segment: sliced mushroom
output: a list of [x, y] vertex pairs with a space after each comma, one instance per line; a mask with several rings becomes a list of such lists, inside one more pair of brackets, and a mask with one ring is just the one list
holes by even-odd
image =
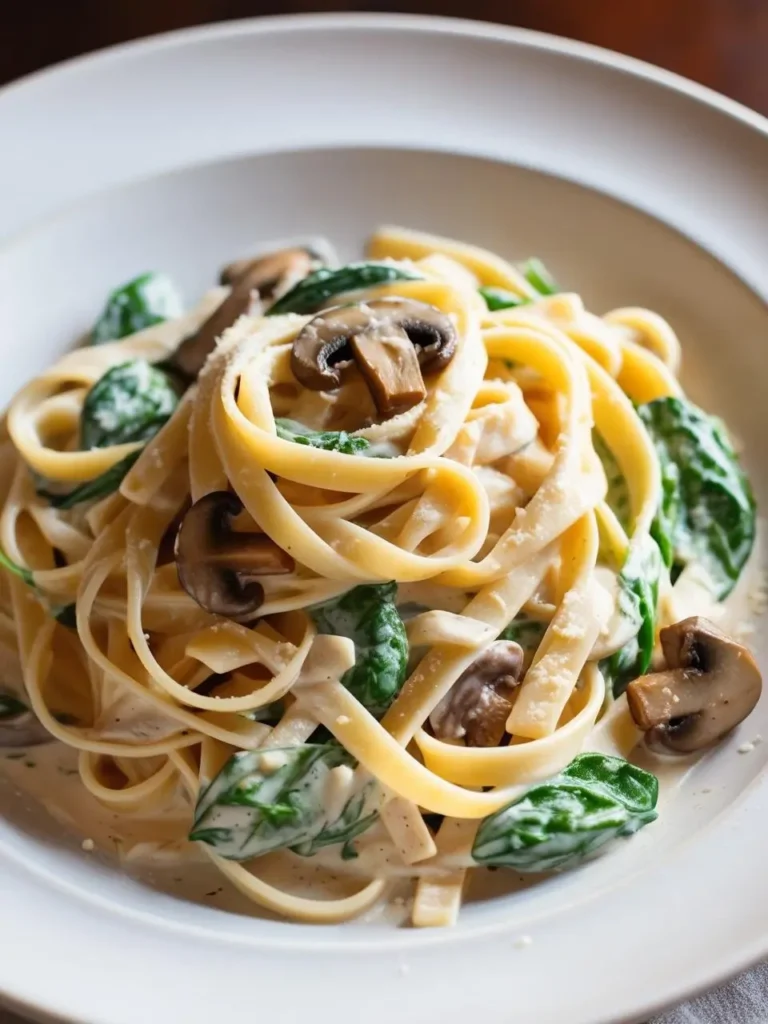
[[257, 288], [261, 299], [271, 299], [282, 285], [288, 280], [295, 281], [305, 277], [320, 261], [317, 254], [304, 247], [291, 247], [254, 258], [238, 260], [227, 265], [221, 270], [220, 283], [224, 285], [234, 285], [246, 272], [254, 282], [252, 287]]
[[403, 412], [422, 401], [426, 394], [421, 372], [434, 372], [447, 365], [455, 353], [457, 337], [451, 318], [434, 307], [413, 300], [386, 298], [356, 305], [333, 307], [312, 319], [295, 338], [292, 353], [292, 370], [298, 381], [310, 390], [331, 391], [339, 387], [354, 362], [366, 380], [379, 411], [387, 416]]
[[703, 749], [714, 744], [746, 718], [757, 704], [762, 688], [761, 674], [752, 655], [745, 647], [723, 633], [709, 621], [700, 617], [691, 617], [661, 630], [660, 638], [668, 669], [640, 677], [629, 684], [627, 694], [629, 709], [638, 727], [645, 730], [648, 743], [679, 753], [688, 753]]
[[498, 745], [504, 735], [506, 722], [512, 707], [511, 693], [519, 684], [523, 669], [524, 653], [520, 645], [512, 641], [496, 640], [466, 669], [430, 715], [430, 721], [436, 738], [448, 740], [465, 739], [467, 746], [489, 747]]
[[296, 248], [281, 251], [249, 261], [240, 261], [231, 265], [222, 272], [222, 280], [226, 272], [232, 291], [198, 329], [182, 341], [176, 350], [164, 364], [190, 382], [196, 378], [216, 344], [219, 337], [243, 315], [255, 311], [259, 299], [270, 296], [288, 273], [300, 276], [302, 268], [311, 269], [313, 257], [308, 251]]
[[263, 602], [264, 593], [259, 577], [290, 573], [294, 568], [294, 560], [265, 534], [241, 533], [231, 531], [231, 520], [244, 509], [240, 498], [228, 491], [212, 492], [198, 500], [185, 515], [176, 539], [175, 556], [179, 580], [183, 588], [206, 611], [238, 621], [245, 621], [253, 617]]
[[47, 730], [32, 711], [21, 701], [10, 694], [0, 692], [0, 748], [24, 748], [52, 742], [55, 738]]

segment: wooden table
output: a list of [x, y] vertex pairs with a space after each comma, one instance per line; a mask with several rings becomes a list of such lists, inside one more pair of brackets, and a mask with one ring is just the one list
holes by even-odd
[[68, 57], [126, 40], [181, 27], [219, 20], [280, 13], [340, 10], [393, 11], [464, 17], [507, 23], [571, 37], [630, 54], [688, 76], [768, 114], [768, 75], [761, 69], [768, 49], [768, 0], [396, 0], [357, 4], [336, 0], [111, 0], [37, 0], [33, 3], [7, 1], [0, 5], [0, 83]]

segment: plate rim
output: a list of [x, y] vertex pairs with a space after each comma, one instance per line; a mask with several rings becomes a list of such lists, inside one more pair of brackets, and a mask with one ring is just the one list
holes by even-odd
[[[214, 38], [223, 39], [244, 35], [336, 28], [389, 29], [496, 40], [575, 57], [589, 64], [598, 64], [635, 79], [639, 78], [683, 95], [708, 108], [717, 110], [768, 139], [768, 119], [737, 102], [697, 83], [643, 61], [592, 45], [531, 30], [463, 19], [410, 15], [350, 13], [286, 15], [244, 19], [182, 29], [120, 44], [79, 56], [22, 77], [0, 89], [0, 105], [9, 96], [32, 87], [46, 88], [48, 83], [67, 75], [108, 65], [143, 52], [174, 49]], [[632, 1016], [648, 1014], [718, 984], [768, 953], [768, 933], [748, 948], [742, 947], [727, 960], [720, 959], [721, 968], [680, 987], [672, 997], [668, 995], [659, 1001], [650, 1000], [630, 1011]], [[7, 993], [0, 996], [22, 1012], [50, 1020], [54, 1011]], [[33, 221], [3, 241], [3, 248], [12, 247], [18, 237], [51, 219], [50, 213]], [[741, 795], [744, 803], [761, 790], [765, 802], [765, 778], [753, 782]], [[712, 832], [726, 815], [719, 815], [704, 832]], [[601, 1024], [606, 1024], [616, 1018], [612, 1015], [599, 1018]], [[92, 191], [74, 202], [78, 203], [96, 193]], [[745, 276], [737, 269], [732, 268], [743, 281]]]

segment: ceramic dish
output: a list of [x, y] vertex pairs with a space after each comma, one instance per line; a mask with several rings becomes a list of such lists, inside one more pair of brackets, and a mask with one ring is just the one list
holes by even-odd
[[[332, 236], [343, 257], [355, 257], [371, 224], [394, 221], [472, 241], [515, 259], [536, 252], [597, 311], [631, 303], [655, 308], [677, 326], [683, 346], [685, 387], [698, 402], [724, 417], [742, 442], [759, 503], [766, 508], [765, 287], [768, 133], [761, 118], [688, 82], [603, 51], [511, 29], [437, 20], [352, 15], [249, 22], [178, 34], [120, 48], [34, 76], [1, 92], [0, 335], [4, 348], [2, 402], [84, 332], [110, 286], [152, 265], [172, 272], [191, 300], [208, 286], [220, 264], [256, 241], [310, 234]], [[180, 886], [163, 870], [127, 875], [6, 786], [2, 793], [0, 893], [13, 938], [0, 962], [0, 989], [8, 1002], [32, 1016], [109, 1024], [161, 1020], [208, 1021], [213, 1013], [270, 1015], [281, 1021], [331, 1021], [364, 1005], [367, 1021], [464, 1021], [469, 1013], [489, 1021], [582, 1024], [637, 1019], [720, 979], [768, 952], [761, 899], [768, 791], [760, 776], [768, 754], [768, 711], [764, 700], [742, 730], [696, 766], [665, 819], [612, 856], [514, 894], [504, 887], [468, 901], [458, 927], [443, 933], [397, 929], [381, 917], [342, 926], [310, 927], [250, 916], [228, 895], [210, 900], [204, 874]], [[394, 73], [385, 81], [368, 73], [384, 53]], [[254, 107], [253, 96], [273, 96], [280, 81], [279, 104]], [[765, 667], [768, 647], [756, 644]]]

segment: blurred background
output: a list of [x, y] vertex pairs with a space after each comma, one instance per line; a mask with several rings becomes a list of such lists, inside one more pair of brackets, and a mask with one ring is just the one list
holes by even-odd
[[764, 68], [768, 47], [768, 0], [524, 0], [383, 0], [367, 3], [349, 3], [344, 0], [37, 0], [31, 3], [7, 1], [0, 3], [0, 84], [57, 61], [115, 43], [181, 27], [258, 15], [331, 11], [379, 11], [447, 15], [499, 22], [563, 35], [626, 53], [678, 72], [768, 114], [768, 76]]

